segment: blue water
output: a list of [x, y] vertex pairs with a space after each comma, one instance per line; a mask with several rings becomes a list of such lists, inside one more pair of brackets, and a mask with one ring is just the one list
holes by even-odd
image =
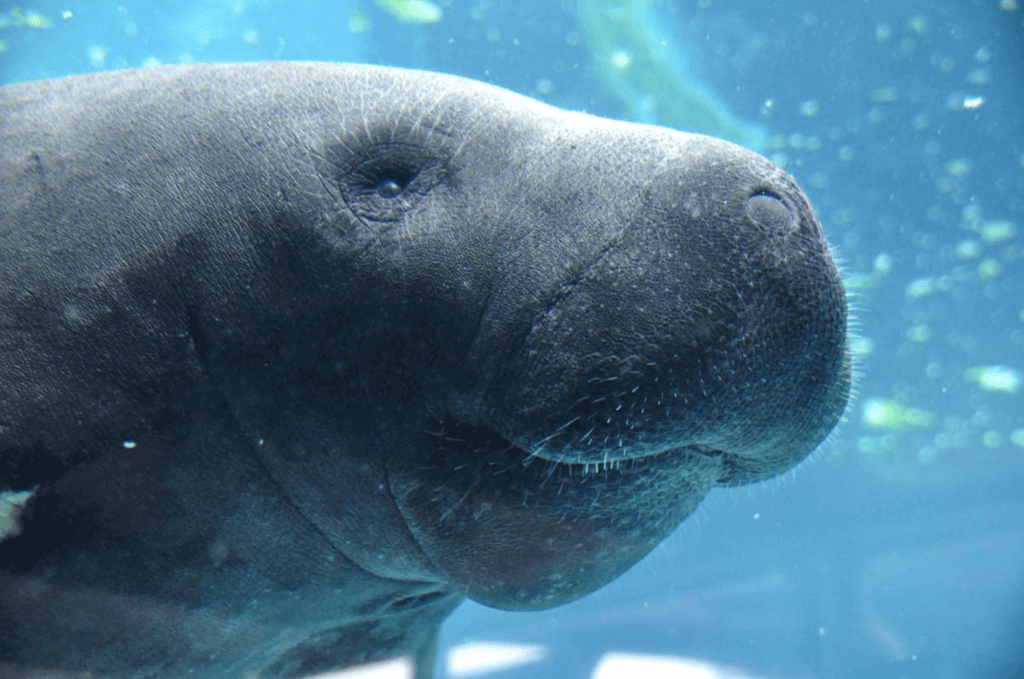
[[[759, 148], [793, 173], [811, 198], [843, 263], [856, 312], [857, 396], [836, 436], [793, 474], [757, 487], [716, 491], [676, 533], [629, 573], [593, 596], [554, 611], [512, 615], [464, 605], [443, 629], [439, 676], [467, 676], [448, 664], [449, 651], [471, 641], [501, 641], [542, 646], [541, 659], [493, 677], [589, 677], [607, 652], [655, 655], [734, 668], [737, 676], [812, 678], [849, 677], [1024, 677], [1024, 13], [1014, 0], [863, 2], [649, 2], [451, 1], [435, 24], [403, 24], [368, 1], [205, 0], [0, 2], [0, 83], [163, 63], [292, 59], [360, 61], [443, 71], [485, 80], [569, 108], [674, 125], [663, 89], [621, 96], [609, 85], [608, 54], [594, 54], [594, 22], [614, 22], [614, 11], [647, 12], [650, 33], [669, 57], [662, 75], [671, 88], [704, 87], [735, 119], [766, 133]], [[651, 47], [619, 35], [623, 51], [636, 56]]]

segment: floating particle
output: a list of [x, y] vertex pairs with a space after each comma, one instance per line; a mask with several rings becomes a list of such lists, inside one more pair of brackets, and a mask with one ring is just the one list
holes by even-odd
[[781, 168], [786, 168], [790, 162], [790, 158], [788, 154], [783, 151], [772, 154], [769, 158], [774, 164]]
[[857, 356], [866, 356], [872, 354], [875, 348], [875, 343], [871, 338], [863, 337], [853, 337], [849, 343], [849, 349], [852, 355]]
[[1019, 447], [1024, 448], [1024, 429], [1015, 429], [1011, 434], [1011, 442], [1015, 445]]
[[815, 100], [806, 100], [800, 104], [799, 109], [800, 114], [806, 117], [810, 117], [816, 115], [819, 111], [819, 102]]
[[0, 40], [0, 54], [4, 53], [8, 48], [8, 46], [6, 42], [2, 40]]
[[928, 31], [928, 22], [927, 18], [921, 15], [915, 15], [908, 20], [908, 28], [921, 36]]
[[858, 438], [857, 445], [858, 452], [868, 455], [873, 454], [878, 451], [877, 439], [873, 437], [865, 436]]
[[879, 103], [893, 102], [898, 100], [898, 93], [896, 87], [887, 87], [883, 88], [878, 88], [873, 90], [871, 96], [873, 101]]
[[1002, 442], [1002, 436], [997, 431], [989, 430], [982, 437], [983, 444], [990, 449], [994, 449], [1000, 447]]
[[486, 29], [485, 34], [486, 39], [490, 42], [494, 42], [495, 43], [500, 41], [501, 37], [500, 29], [492, 26]]
[[975, 366], [967, 369], [964, 374], [964, 378], [968, 381], [976, 383], [982, 390], [1000, 393], [1015, 394], [1019, 392], [1024, 384], [1024, 375], [1020, 371], [1004, 365], [991, 365], [989, 366]]
[[51, 19], [45, 15], [35, 11], [30, 11], [24, 14], [24, 25], [28, 27], [43, 30], [51, 28], [53, 23]]
[[[823, 190], [828, 187], [828, 175], [823, 172], [815, 172], [808, 176], [808, 185], [814, 189]], [[818, 150], [820, 147], [820, 139], [813, 137], [808, 141], [808, 146], [809, 150]], [[815, 148], [811, 148], [812, 140], [817, 140], [817, 145]]]
[[93, 45], [86, 49], [87, 57], [91, 65], [95, 68], [99, 69], [104, 67], [109, 51], [107, 48], [99, 45]]
[[441, 20], [443, 13], [439, 6], [429, 0], [374, 0], [376, 5], [402, 23], [435, 23]]
[[938, 245], [938, 239], [935, 234], [931, 233], [918, 232], [913, 235], [912, 240], [915, 246], [924, 249], [935, 249]]
[[536, 90], [539, 94], [544, 95], [550, 95], [553, 90], [553, 84], [551, 80], [547, 79], [542, 79], [537, 81], [536, 86]]
[[620, 49], [613, 52], [609, 57], [609, 62], [613, 68], [622, 71], [630, 67], [633, 62], [633, 56], [628, 50]]
[[849, 161], [853, 160], [856, 154], [853, 146], [848, 145], [844, 145], [839, 149], [838, 154], [838, 159], [845, 161]]
[[937, 222], [939, 221], [944, 222], [948, 221], [945, 213], [942, 208], [938, 205], [933, 204], [927, 208], [925, 213], [928, 220]]
[[908, 340], [919, 343], [926, 343], [931, 337], [931, 329], [926, 325], [914, 325], [907, 329], [905, 335]]
[[470, 17], [474, 20], [479, 21], [484, 19], [492, 7], [492, 3], [487, 0], [484, 0], [473, 5], [473, 6], [470, 10]]
[[894, 431], [910, 428], [931, 428], [935, 426], [937, 421], [935, 415], [925, 410], [912, 407], [890, 399], [871, 398], [864, 402], [862, 413], [862, 422], [869, 427]]
[[892, 270], [894, 262], [892, 256], [886, 253], [878, 254], [873, 263], [873, 267], [874, 271], [880, 274], [887, 274]]
[[961, 227], [967, 230], [976, 231], [980, 230], [982, 223], [982, 209], [977, 203], [972, 203], [965, 205], [961, 212]]
[[999, 6], [1002, 10], [1010, 12], [1018, 10], [1018, 4], [1016, 0], [1000, 0]]
[[73, 16], [73, 12], [70, 10], [63, 10], [61, 14], [62, 19], [66, 20], [70, 20]]
[[980, 108], [984, 103], [984, 97], [980, 96], [970, 96], [964, 98], [963, 101], [962, 107], [967, 110], [974, 110]]
[[958, 178], [966, 176], [971, 170], [972, 164], [970, 160], [965, 158], [947, 160], [943, 167], [946, 173], [953, 177], [957, 177]]
[[881, 42], [889, 40], [892, 35], [892, 28], [889, 24], [881, 23], [875, 27], [875, 36], [876, 40]]
[[928, 445], [924, 445], [916, 452], [916, 457], [919, 463], [924, 464], [930, 464], [936, 461], [937, 457], [937, 452], [934, 446]]
[[931, 362], [926, 366], [925, 375], [930, 379], [939, 379], [942, 375], [942, 367], [940, 363], [935, 362]]
[[999, 243], [1009, 240], [1015, 236], [1016, 232], [1016, 228], [1015, 223], [1007, 220], [990, 220], [984, 222], [981, 228], [981, 237], [987, 243]]
[[955, 251], [956, 256], [960, 259], [972, 259], [980, 256], [982, 249], [982, 244], [975, 240], [970, 239], [959, 242]]
[[914, 50], [916, 46], [915, 39], [907, 37], [900, 41], [900, 49], [905, 52], [910, 52]]
[[991, 50], [986, 46], [980, 46], [976, 51], [974, 55], [974, 59], [979, 63], [986, 63], [991, 60], [992, 56]]
[[243, 32], [242, 36], [243, 42], [249, 45], [254, 46], [258, 45], [260, 40], [258, 31], [255, 29], [248, 29]]
[[370, 30], [372, 26], [372, 22], [367, 15], [357, 9], [353, 9], [349, 14], [347, 24], [348, 28], [351, 33], [362, 33]]
[[921, 278], [913, 281], [906, 287], [906, 296], [912, 298], [920, 298], [932, 294], [935, 290], [934, 282], [932, 278]]
[[988, 83], [991, 78], [991, 71], [987, 68], [982, 67], [973, 69], [968, 73], [967, 80], [975, 85], [983, 85]]
[[843, 281], [848, 290], [864, 290], [878, 288], [878, 283], [877, 278], [867, 273], [855, 272], [851, 272], [843, 275]]
[[988, 258], [981, 262], [978, 267], [978, 274], [980, 278], [985, 279], [995, 278], [1002, 273], [1002, 263], [995, 259]]
[[838, 224], [845, 225], [852, 224], [854, 220], [854, 213], [851, 207], [840, 207], [833, 212], [832, 221]]
[[928, 128], [929, 124], [929, 117], [923, 113], [916, 116], [912, 121], [912, 126], [914, 130], [918, 131], [922, 131]]

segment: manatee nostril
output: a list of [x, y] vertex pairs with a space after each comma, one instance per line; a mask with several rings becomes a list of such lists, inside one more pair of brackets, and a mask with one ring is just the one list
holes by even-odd
[[787, 234], [795, 230], [797, 225], [797, 218], [779, 196], [766, 190], [759, 190], [748, 198], [746, 206], [746, 211], [749, 218], [755, 223], [774, 233], [781, 234]]

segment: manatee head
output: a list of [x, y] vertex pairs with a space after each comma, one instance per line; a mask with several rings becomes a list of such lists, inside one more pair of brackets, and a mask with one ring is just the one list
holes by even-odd
[[705, 137], [565, 112], [483, 85], [439, 77], [429, 88], [405, 92], [400, 82], [387, 82], [390, 105], [363, 101], [364, 126], [328, 147], [323, 157], [346, 171], [331, 173], [350, 212], [332, 223], [345, 232], [346, 249], [358, 242], [362, 293], [388, 322], [387, 337], [370, 343], [397, 347], [387, 363], [404, 367], [386, 383], [407, 393], [406, 410], [422, 434], [395, 438], [387, 463], [389, 486], [398, 509], [430, 569], [481, 603], [512, 610], [545, 607], [577, 598], [618, 575], [671, 531], [716, 484], [731, 486], [767, 479], [790, 468], [811, 453], [838, 423], [851, 387], [844, 289], [818, 220], [796, 183], [771, 162], [736, 145]]
[[621, 574], [675, 528], [714, 486], [764, 481], [810, 455], [837, 423], [850, 391], [845, 292], [818, 222], [797, 185], [772, 163], [739, 147], [709, 138], [566, 112], [500, 89], [449, 76], [356, 65], [271, 63], [173, 66], [0, 87], [0, 491], [18, 490], [17, 525], [0, 532], [0, 655], [13, 670], [86, 672], [106, 676], [225, 674], [298, 676], [405, 654], [428, 674], [439, 623], [464, 595], [500, 609], [537, 609], [575, 600]]

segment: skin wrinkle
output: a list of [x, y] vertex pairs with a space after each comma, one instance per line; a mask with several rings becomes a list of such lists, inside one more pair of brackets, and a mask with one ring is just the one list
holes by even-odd
[[419, 549], [419, 553], [418, 557], [427, 564], [432, 573], [442, 573], [443, 569], [438, 566], [427, 551], [423, 547], [418, 534], [412, 529], [408, 518], [404, 509], [405, 503], [399, 501], [393, 486], [391, 476], [388, 469], [388, 465], [386, 463], [382, 465], [384, 478], [383, 485], [386, 490], [392, 505], [396, 508], [397, 512], [403, 523], [402, 527], [412, 542]]
[[[597, 265], [620, 241], [628, 226], [637, 218], [635, 214], [627, 219], [615, 232], [608, 236], [604, 245], [593, 256], [590, 261], [584, 263], [569, 280], [559, 284], [560, 291], [548, 306], [536, 313], [525, 334], [513, 343], [509, 344], [510, 348], [509, 355], [517, 355], [530, 337], [544, 322], [561, 302], [572, 294], [587, 272]], [[658, 176], [658, 171], [669, 163], [667, 156], [663, 156], [648, 181], [637, 188], [632, 198], [639, 199]], [[540, 158], [533, 166], [539, 164], [547, 170], [549, 176], [555, 171], [555, 163], [549, 162], [557, 148], [557, 144], [551, 144], [546, 151], [547, 155]], [[513, 206], [502, 223], [507, 224], [512, 222], [517, 208], [525, 203], [527, 196], [523, 196]], [[484, 403], [493, 401], [492, 393], [498, 380], [491, 380], [492, 387], [487, 389], [482, 399]], [[568, 422], [558, 429], [552, 436], [557, 435], [572, 422]], [[540, 450], [536, 448], [528, 452], [531, 457], [536, 455]], [[545, 439], [541, 443], [542, 447], [549, 439]], [[479, 331], [474, 336], [479, 338]]]
[[[489, 286], [489, 290], [480, 309], [472, 334], [473, 340], [469, 343], [467, 353], [471, 356], [478, 352], [477, 345], [483, 338], [481, 330], [486, 320], [493, 311], [493, 301], [499, 297], [505, 286], [497, 284]], [[496, 237], [497, 242], [501, 243], [509, 239], [507, 235], [510, 231], [515, 215], [529, 202], [529, 196], [521, 193], [508, 210], [503, 212], [502, 219], [495, 224], [492, 230]], [[489, 384], [481, 389], [476, 405], [472, 410], [475, 415], [470, 417], [475, 420], [483, 410], [483, 405], [491, 401], [491, 391], [495, 383], [494, 375], [490, 375]], [[555, 171], [554, 163], [547, 162], [556, 150], [553, 145], [545, 151], [548, 155], [541, 158], [533, 167], [539, 164], [550, 177]], [[531, 330], [527, 330], [523, 335], [522, 339], [510, 342], [507, 346], [511, 348], [507, 355], [516, 355]], [[446, 411], [450, 410], [447, 402], [452, 396], [446, 390]], [[467, 138], [460, 148], [469, 146]], [[530, 233], [523, 236], [528, 238]]]

